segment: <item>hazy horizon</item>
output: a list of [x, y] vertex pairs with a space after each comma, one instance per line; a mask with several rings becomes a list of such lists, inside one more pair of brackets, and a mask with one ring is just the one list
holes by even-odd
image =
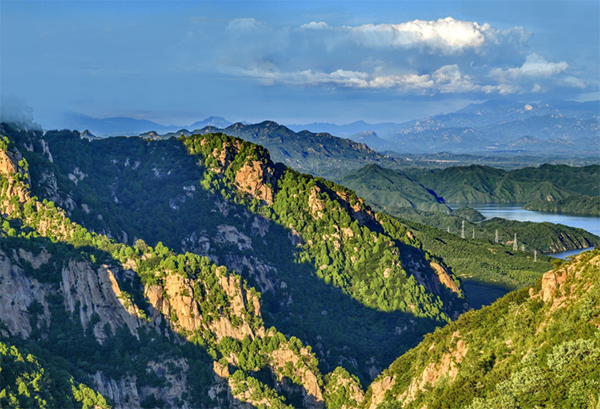
[[98, 118], [125, 117], [150, 120], [163, 125], [184, 125], [212, 116], [253, 123], [269, 120], [284, 124], [306, 124], [316, 122], [346, 124], [361, 120], [369, 123], [400, 122], [456, 111], [469, 104], [494, 99], [534, 102], [554, 100], [599, 100], [600, 51], [597, 46], [600, 31], [598, 2], [511, 2], [509, 8], [505, 2], [273, 2], [7, 2], [1, 4], [1, 94], [22, 97], [33, 109], [35, 119], [45, 127], [60, 126], [65, 113], [71, 111]]

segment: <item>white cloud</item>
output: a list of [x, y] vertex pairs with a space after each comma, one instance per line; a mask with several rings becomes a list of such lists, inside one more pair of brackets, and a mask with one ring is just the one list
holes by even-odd
[[[525, 44], [532, 34], [521, 27], [516, 27], [506, 30], [495, 29], [487, 23], [481, 25], [475, 22], [457, 20], [451, 17], [441, 19], [428, 21], [418, 20], [397, 24], [368, 24], [357, 26], [330, 26], [323, 22], [312, 22], [301, 26], [301, 30], [321, 30], [328, 29], [342, 35], [348, 40], [364, 47], [377, 49], [386, 48], [417, 48], [424, 49], [431, 53], [440, 53], [444, 55], [451, 55], [460, 54], [469, 49], [479, 53], [487, 45], [497, 45], [504, 42], [514, 44]], [[339, 40], [335, 43], [339, 45], [344, 42]]]
[[[565, 61], [552, 62], [535, 53], [523, 54], [523, 46], [532, 34], [521, 27], [501, 29], [472, 21], [463, 21], [448, 17], [431, 21], [416, 20], [394, 24], [366, 24], [354, 26], [333, 26], [318, 20], [291, 28], [270, 26], [253, 18], [240, 18], [229, 21], [221, 35], [207, 36], [205, 27], [187, 35], [178, 46], [180, 58], [171, 60], [188, 71], [203, 71], [218, 70], [224, 73], [252, 79], [266, 86], [287, 86], [387, 90], [416, 95], [453, 94], [496, 94], [547, 93], [559, 88], [582, 89], [589, 88], [593, 83], [565, 74], [569, 66]], [[214, 39], [212, 58], [206, 58], [207, 38]]]
[[19, 124], [23, 124], [38, 129], [39, 125], [34, 122], [33, 109], [27, 103], [25, 99], [11, 94], [12, 95], [0, 95], [0, 122], [11, 122]]
[[575, 88], [578, 88], [583, 89], [587, 87], [586, 83], [582, 80], [578, 78], [571, 76], [567, 76], [569, 77], [564, 78], [563, 82], [568, 86]]
[[307, 24], [304, 24], [300, 26], [300, 29], [313, 29], [317, 30], [329, 28], [328, 24], [324, 22], [314, 22], [314, 21]]
[[279, 85], [290, 85], [310, 87], [339, 87], [363, 89], [389, 89], [410, 94], [429, 94], [464, 93], [475, 92], [508, 94], [517, 92], [520, 88], [504, 85], [479, 85], [469, 76], [463, 74], [457, 65], [450, 65], [444, 66], [430, 74], [421, 75], [414, 73], [395, 75], [370, 74], [362, 71], [352, 71], [339, 69], [329, 73], [320, 71], [308, 70], [284, 72], [271, 65], [264, 65], [251, 68], [230, 67], [223, 70], [231, 74], [256, 78], [264, 85], [268, 86]]
[[537, 54], [531, 54], [526, 57], [526, 60], [522, 66], [518, 68], [512, 68], [505, 70], [498, 68], [494, 69], [490, 72], [490, 76], [494, 77], [503, 78], [536, 77], [548, 77], [560, 73], [568, 68], [568, 64], [564, 61], [556, 63], [552, 62], [548, 62], [545, 58]]

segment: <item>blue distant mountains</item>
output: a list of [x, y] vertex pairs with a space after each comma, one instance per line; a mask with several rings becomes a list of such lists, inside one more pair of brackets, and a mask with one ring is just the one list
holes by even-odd
[[209, 126], [224, 128], [232, 124], [232, 123], [221, 117], [211, 116], [203, 120], [195, 122], [190, 125], [163, 125], [149, 120], [124, 117], [96, 118], [86, 115], [74, 112], [66, 113], [63, 122], [63, 127], [70, 129], [84, 130], [88, 130], [93, 134], [97, 136], [135, 136], [147, 132], [153, 131], [160, 134], [172, 132], [176, 132], [182, 129], [188, 129], [192, 130], [199, 129]]
[[509, 153], [513, 152], [542, 153], [581, 153], [600, 152], [600, 101], [581, 102], [565, 101], [557, 101], [545, 103], [528, 103], [499, 100], [491, 100], [483, 103], [472, 104], [453, 113], [442, 114], [402, 123], [386, 123], [370, 124], [363, 121], [359, 121], [344, 125], [325, 123], [314, 123], [302, 125], [288, 125], [294, 131], [307, 130], [313, 132], [326, 132], [367, 144], [376, 151], [390, 151], [408, 153], [427, 153], [440, 152], [463, 153]]
[[[583, 102], [559, 101], [544, 103], [530, 103], [499, 100], [491, 100], [483, 103], [471, 104], [453, 113], [437, 115], [401, 123], [389, 122], [371, 124], [361, 120], [342, 125], [330, 123], [290, 124], [285, 127], [299, 135], [304, 131], [314, 134], [329, 134], [364, 144], [379, 152], [414, 153], [435, 153], [439, 152], [481, 154], [511, 154], [515, 153], [540, 154], [592, 154], [600, 152], [600, 101]], [[86, 129], [98, 136], [114, 136], [119, 135], [132, 136], [141, 134], [170, 136], [183, 133], [188, 134], [209, 127], [214, 130], [227, 130], [233, 123], [221, 117], [212, 116], [188, 125], [163, 125], [148, 120], [123, 117], [105, 118], [96, 118], [76, 113], [66, 115], [65, 128], [82, 130]], [[305, 144], [311, 144], [310, 138], [306, 138]]]

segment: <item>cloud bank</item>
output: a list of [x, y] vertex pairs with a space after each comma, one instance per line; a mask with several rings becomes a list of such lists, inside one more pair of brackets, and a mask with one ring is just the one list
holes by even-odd
[[[217, 50], [209, 62], [202, 50], [206, 35], [190, 31], [177, 47], [188, 57], [176, 69], [185, 70], [205, 69], [209, 65], [221, 74], [250, 79], [266, 87], [319, 87], [329, 89], [385, 90], [407, 95], [441, 95], [466, 94], [485, 97], [525, 93], [542, 93], [558, 89], [597, 89], [598, 85], [584, 80], [569, 72], [570, 66], [566, 61], [548, 61], [543, 55], [529, 51], [528, 42], [533, 33], [520, 26], [499, 28], [473, 21], [464, 21], [449, 17], [429, 21], [415, 20], [393, 24], [331, 25], [323, 21], [311, 21], [295, 27], [274, 28], [254, 18], [235, 18], [226, 24], [223, 34], [212, 48]], [[202, 55], [202, 61], [194, 60], [194, 55]]]
[[[452, 55], [460, 54], [468, 50], [472, 50], [478, 53], [484, 52], [486, 45], [505, 43], [514, 43], [522, 45], [529, 40], [532, 34], [521, 27], [516, 27], [505, 30], [497, 30], [486, 23], [481, 25], [476, 22], [461, 21], [450, 17], [430, 21], [416, 20], [398, 24], [369, 24], [354, 26], [331, 27], [326, 22], [313, 22], [299, 26], [301, 30], [328, 30], [337, 34], [346, 40], [366, 48], [412, 49], [417, 48], [433, 54]], [[345, 42], [339, 41], [336, 45], [341, 46]]]

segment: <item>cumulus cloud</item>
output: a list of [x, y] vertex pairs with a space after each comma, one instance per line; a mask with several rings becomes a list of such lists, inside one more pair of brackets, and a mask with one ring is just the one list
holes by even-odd
[[[516, 27], [505, 30], [497, 30], [487, 23], [481, 25], [475, 22], [457, 20], [451, 17], [430, 21], [418, 20], [397, 24], [368, 24], [356, 26], [330, 26], [323, 22], [312, 22], [301, 26], [300, 30], [330, 30], [342, 35], [347, 40], [367, 48], [400, 48], [405, 49], [418, 48], [423, 49], [431, 53], [439, 53], [445, 55], [462, 54], [466, 49], [481, 53], [485, 46], [503, 43], [517, 44], [521, 45], [527, 42], [532, 34], [521, 27]], [[339, 38], [337, 44], [342, 44]]]
[[302, 30], [307, 29], [312, 29], [317, 30], [330, 28], [328, 24], [324, 22], [314, 22], [314, 21], [307, 24], [304, 24], [300, 26], [301, 31]]
[[533, 77], [547, 77], [555, 75], [562, 72], [568, 68], [568, 64], [564, 61], [556, 63], [552, 62], [548, 62], [545, 58], [537, 54], [531, 54], [526, 57], [526, 60], [522, 66], [517, 68], [512, 68], [505, 70], [499, 68], [493, 69], [489, 74], [494, 77], [506, 78]]
[[[186, 58], [172, 59], [181, 71], [216, 69], [222, 73], [252, 79], [265, 86], [286, 86], [385, 90], [416, 95], [544, 93], [557, 88], [588, 89], [590, 84], [568, 73], [569, 66], [566, 61], [552, 62], [535, 53], [524, 54], [525, 46], [532, 33], [521, 27], [501, 29], [486, 23], [460, 20], [448, 17], [435, 20], [416, 20], [394, 24], [331, 25], [323, 21], [313, 21], [293, 27], [280, 27], [270, 26], [253, 18], [237, 18], [225, 24], [222, 34], [207, 36], [205, 31], [189, 32], [177, 47], [177, 54]], [[213, 49], [212, 59], [208, 58], [207, 49]], [[215, 42], [207, 48], [207, 38]]]

